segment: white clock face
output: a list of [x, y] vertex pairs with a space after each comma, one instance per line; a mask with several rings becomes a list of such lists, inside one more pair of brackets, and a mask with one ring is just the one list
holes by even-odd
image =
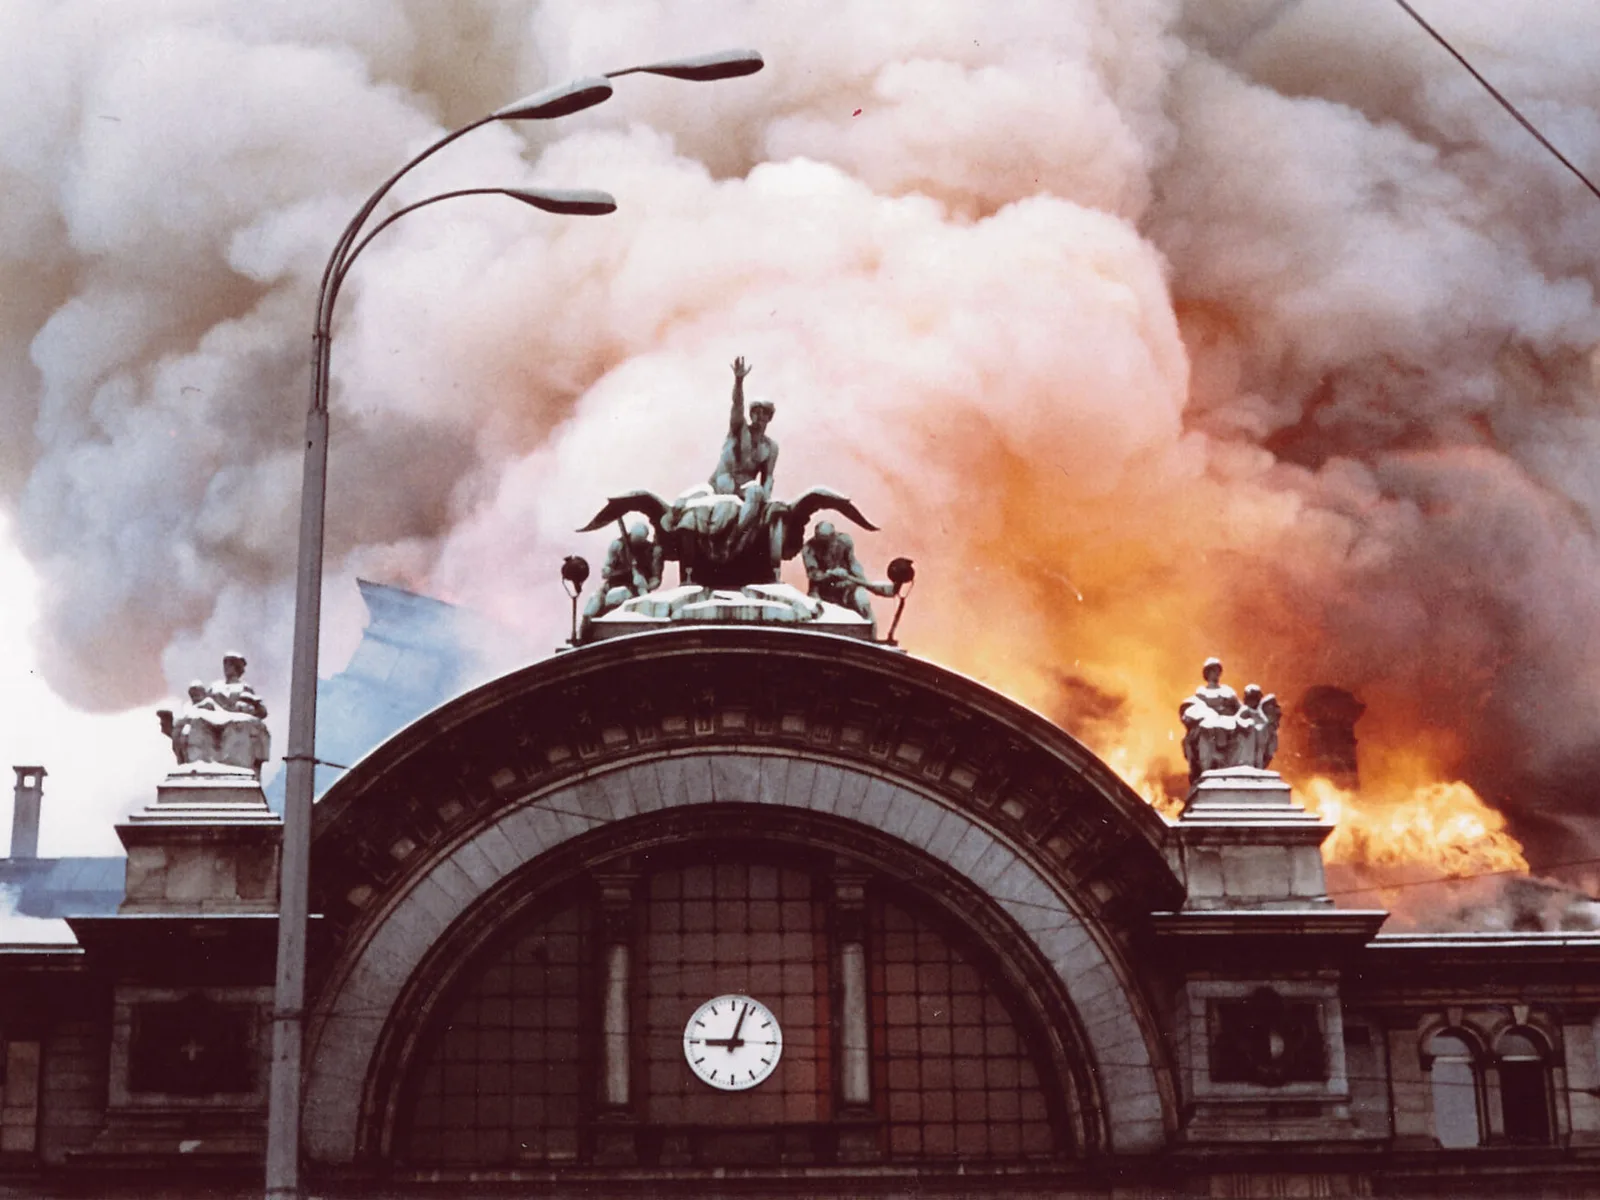
[[691, 1015], [684, 1032], [684, 1053], [691, 1070], [703, 1081], [722, 1090], [735, 1091], [753, 1088], [769, 1077], [776, 1067], [782, 1051], [782, 1036], [778, 1021], [766, 1006], [748, 996], [732, 994], [709, 999]]

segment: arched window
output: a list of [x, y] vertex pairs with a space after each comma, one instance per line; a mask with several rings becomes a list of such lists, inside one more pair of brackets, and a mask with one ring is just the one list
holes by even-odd
[[1444, 1029], [1430, 1037], [1424, 1047], [1424, 1064], [1430, 1073], [1435, 1134], [1441, 1146], [1447, 1148], [1475, 1147], [1483, 1143], [1479, 1065], [1471, 1043], [1459, 1033]]
[[1548, 1065], [1542, 1039], [1533, 1031], [1522, 1028], [1512, 1028], [1501, 1034], [1495, 1046], [1498, 1071], [1502, 1125], [1505, 1138], [1511, 1142], [1527, 1144], [1548, 1144], [1552, 1139], [1552, 1128]]
[[[1050, 1160], [1070, 1151], [1054, 1073], [1037, 1054], [1041, 1037], [1025, 1007], [989, 964], [983, 945], [904, 886], [865, 870], [849, 876], [861, 893], [855, 918], [837, 908], [833, 860], [719, 845], [717, 857], [645, 850], [631, 856], [628, 883], [628, 1054], [632, 1068], [625, 1113], [632, 1143], [626, 1162], [643, 1167], [814, 1164], [842, 1161], [845, 1137], [880, 1161], [992, 1164]], [[453, 1170], [606, 1165], [615, 1118], [601, 1090], [607, 962], [604, 903], [597, 888], [581, 880], [492, 937], [449, 985], [425, 1022], [406, 1073], [394, 1153], [402, 1167]], [[685, 1059], [685, 1021], [710, 997], [747, 994], [768, 1006], [783, 1030], [781, 1063], [758, 1087], [722, 1091], [697, 1078]], [[842, 1092], [840, 937], [847, 924], [864, 961], [862, 1009], [869, 1054], [870, 1098], [854, 1108]]]

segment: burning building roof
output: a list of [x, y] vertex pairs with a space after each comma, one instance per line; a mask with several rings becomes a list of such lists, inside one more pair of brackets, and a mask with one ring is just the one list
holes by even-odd
[[[435, 12], [373, 2], [334, 20], [312, 5], [189, 14], [132, 3], [89, 20], [71, 6], [14, 15], [4, 77], [32, 102], [6, 106], [0, 168], [9, 203], [0, 238], [7, 304], [0, 358], [16, 429], [0, 467], [18, 533], [43, 578], [42, 665], [61, 693], [98, 709], [151, 704], [222, 644], [249, 643], [266, 689], [285, 680], [300, 405], [314, 278], [348, 200], [435, 131], [559, 77], [653, 56], [667, 41], [759, 44], [769, 66], [715, 103], [644, 83], [595, 114], [519, 136], [503, 129], [451, 149], [418, 186], [539, 181], [609, 188], [621, 207], [604, 221], [568, 223], [477, 200], [395, 227], [353, 276], [335, 341], [330, 562], [346, 581], [364, 572], [475, 607], [546, 645], [564, 633], [562, 605], [541, 602], [590, 498], [640, 484], [664, 490], [718, 433], [722, 364], [739, 352], [762, 364], [751, 385], [811, 432], [784, 442], [787, 481], [837, 480], [896, 537], [889, 551], [915, 557], [925, 581], [903, 642], [1062, 719], [1153, 796], [1180, 765], [1171, 707], [1211, 651], [1290, 699], [1327, 684], [1362, 699], [1362, 792], [1398, 815], [1428, 796], [1532, 861], [1597, 855], [1589, 778], [1600, 753], [1600, 494], [1595, 483], [1600, 209], [1395, 10], [1160, 2], [1046, 9], [843, 5], [827, 23], [775, 8], [638, 9], [627, 21], [593, 7], [462, 5]], [[1594, 11], [1527, 3], [1454, 5], [1451, 26], [1577, 160], [1600, 157]]]

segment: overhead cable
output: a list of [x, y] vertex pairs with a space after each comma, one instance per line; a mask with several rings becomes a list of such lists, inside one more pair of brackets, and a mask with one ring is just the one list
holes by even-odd
[[1537, 128], [1440, 33], [1421, 16], [1407, 0], [1394, 0], [1408, 15], [1445, 49], [1546, 149], [1586, 186], [1590, 192], [1600, 199], [1600, 189]]

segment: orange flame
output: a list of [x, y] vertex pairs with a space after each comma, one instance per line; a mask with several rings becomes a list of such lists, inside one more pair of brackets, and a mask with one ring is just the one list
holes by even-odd
[[1115, 745], [1101, 755], [1108, 766], [1143, 799], [1169, 820], [1176, 820], [1181, 814], [1184, 804], [1184, 797], [1172, 795], [1167, 785], [1168, 774], [1160, 769], [1156, 762], [1147, 759], [1140, 762], [1128, 745]]
[[1519, 842], [1507, 831], [1505, 816], [1488, 806], [1464, 781], [1430, 782], [1409, 789], [1345, 791], [1322, 777], [1313, 777], [1298, 790], [1307, 807], [1336, 823], [1335, 831], [1322, 846], [1327, 863], [1369, 868], [1387, 868], [1414, 864], [1427, 866], [1438, 877], [1457, 878], [1495, 872], [1528, 873], [1529, 865]]
[[[917, 653], [962, 670], [1046, 715], [1092, 750], [1149, 804], [1169, 820], [1180, 815], [1189, 787], [1177, 706], [1199, 681], [1198, 663], [1210, 652], [1225, 660], [1225, 682], [1238, 689], [1257, 677], [1291, 709], [1275, 766], [1295, 788], [1298, 801], [1338, 823], [1323, 848], [1325, 862], [1376, 886], [1503, 872], [1529, 873], [1529, 862], [1505, 818], [1461, 779], [1470, 749], [1456, 729], [1440, 722], [1432, 691], [1379, 678], [1360, 684], [1371, 714], [1361, 733], [1360, 791], [1343, 790], [1305, 759], [1305, 730], [1294, 725], [1292, 703], [1317, 681], [1323, 659], [1316, 624], [1273, 616], [1306, 611], [1301, 593], [1281, 590], [1278, 576], [1251, 568], [1249, 587], [1241, 591], [1231, 573], [1241, 560], [1198, 550], [1176, 551], [1169, 531], [1178, 523], [1158, 502], [1130, 503], [1119, 493], [1115, 518], [1098, 512], [1096, 496], [1041, 496], [1061, 484], [1053, 471], [1030, 471], [1024, 461], [1003, 458], [980, 477], [1008, 482], [992, 499], [1005, 507], [1006, 549], [955, 575], [939, 610], [919, 613]], [[1026, 513], [1065, 509], [1077, 516], [1070, 543]], [[1003, 610], [1007, 620], [974, 622], [970, 613]], [[975, 436], [961, 443], [974, 453], [986, 443]]]
[[[1297, 799], [1309, 809], [1335, 822], [1335, 829], [1322, 847], [1325, 862], [1393, 883], [1405, 878], [1455, 879], [1501, 872], [1527, 874], [1530, 868], [1521, 844], [1508, 830], [1505, 816], [1485, 802], [1466, 782], [1441, 777], [1420, 755], [1379, 757], [1373, 781], [1359, 791], [1342, 788], [1322, 775], [1293, 780]], [[1183, 811], [1185, 766], [1155, 739], [1137, 746], [1130, 738], [1095, 748], [1108, 765], [1147, 802], [1171, 820]]]

